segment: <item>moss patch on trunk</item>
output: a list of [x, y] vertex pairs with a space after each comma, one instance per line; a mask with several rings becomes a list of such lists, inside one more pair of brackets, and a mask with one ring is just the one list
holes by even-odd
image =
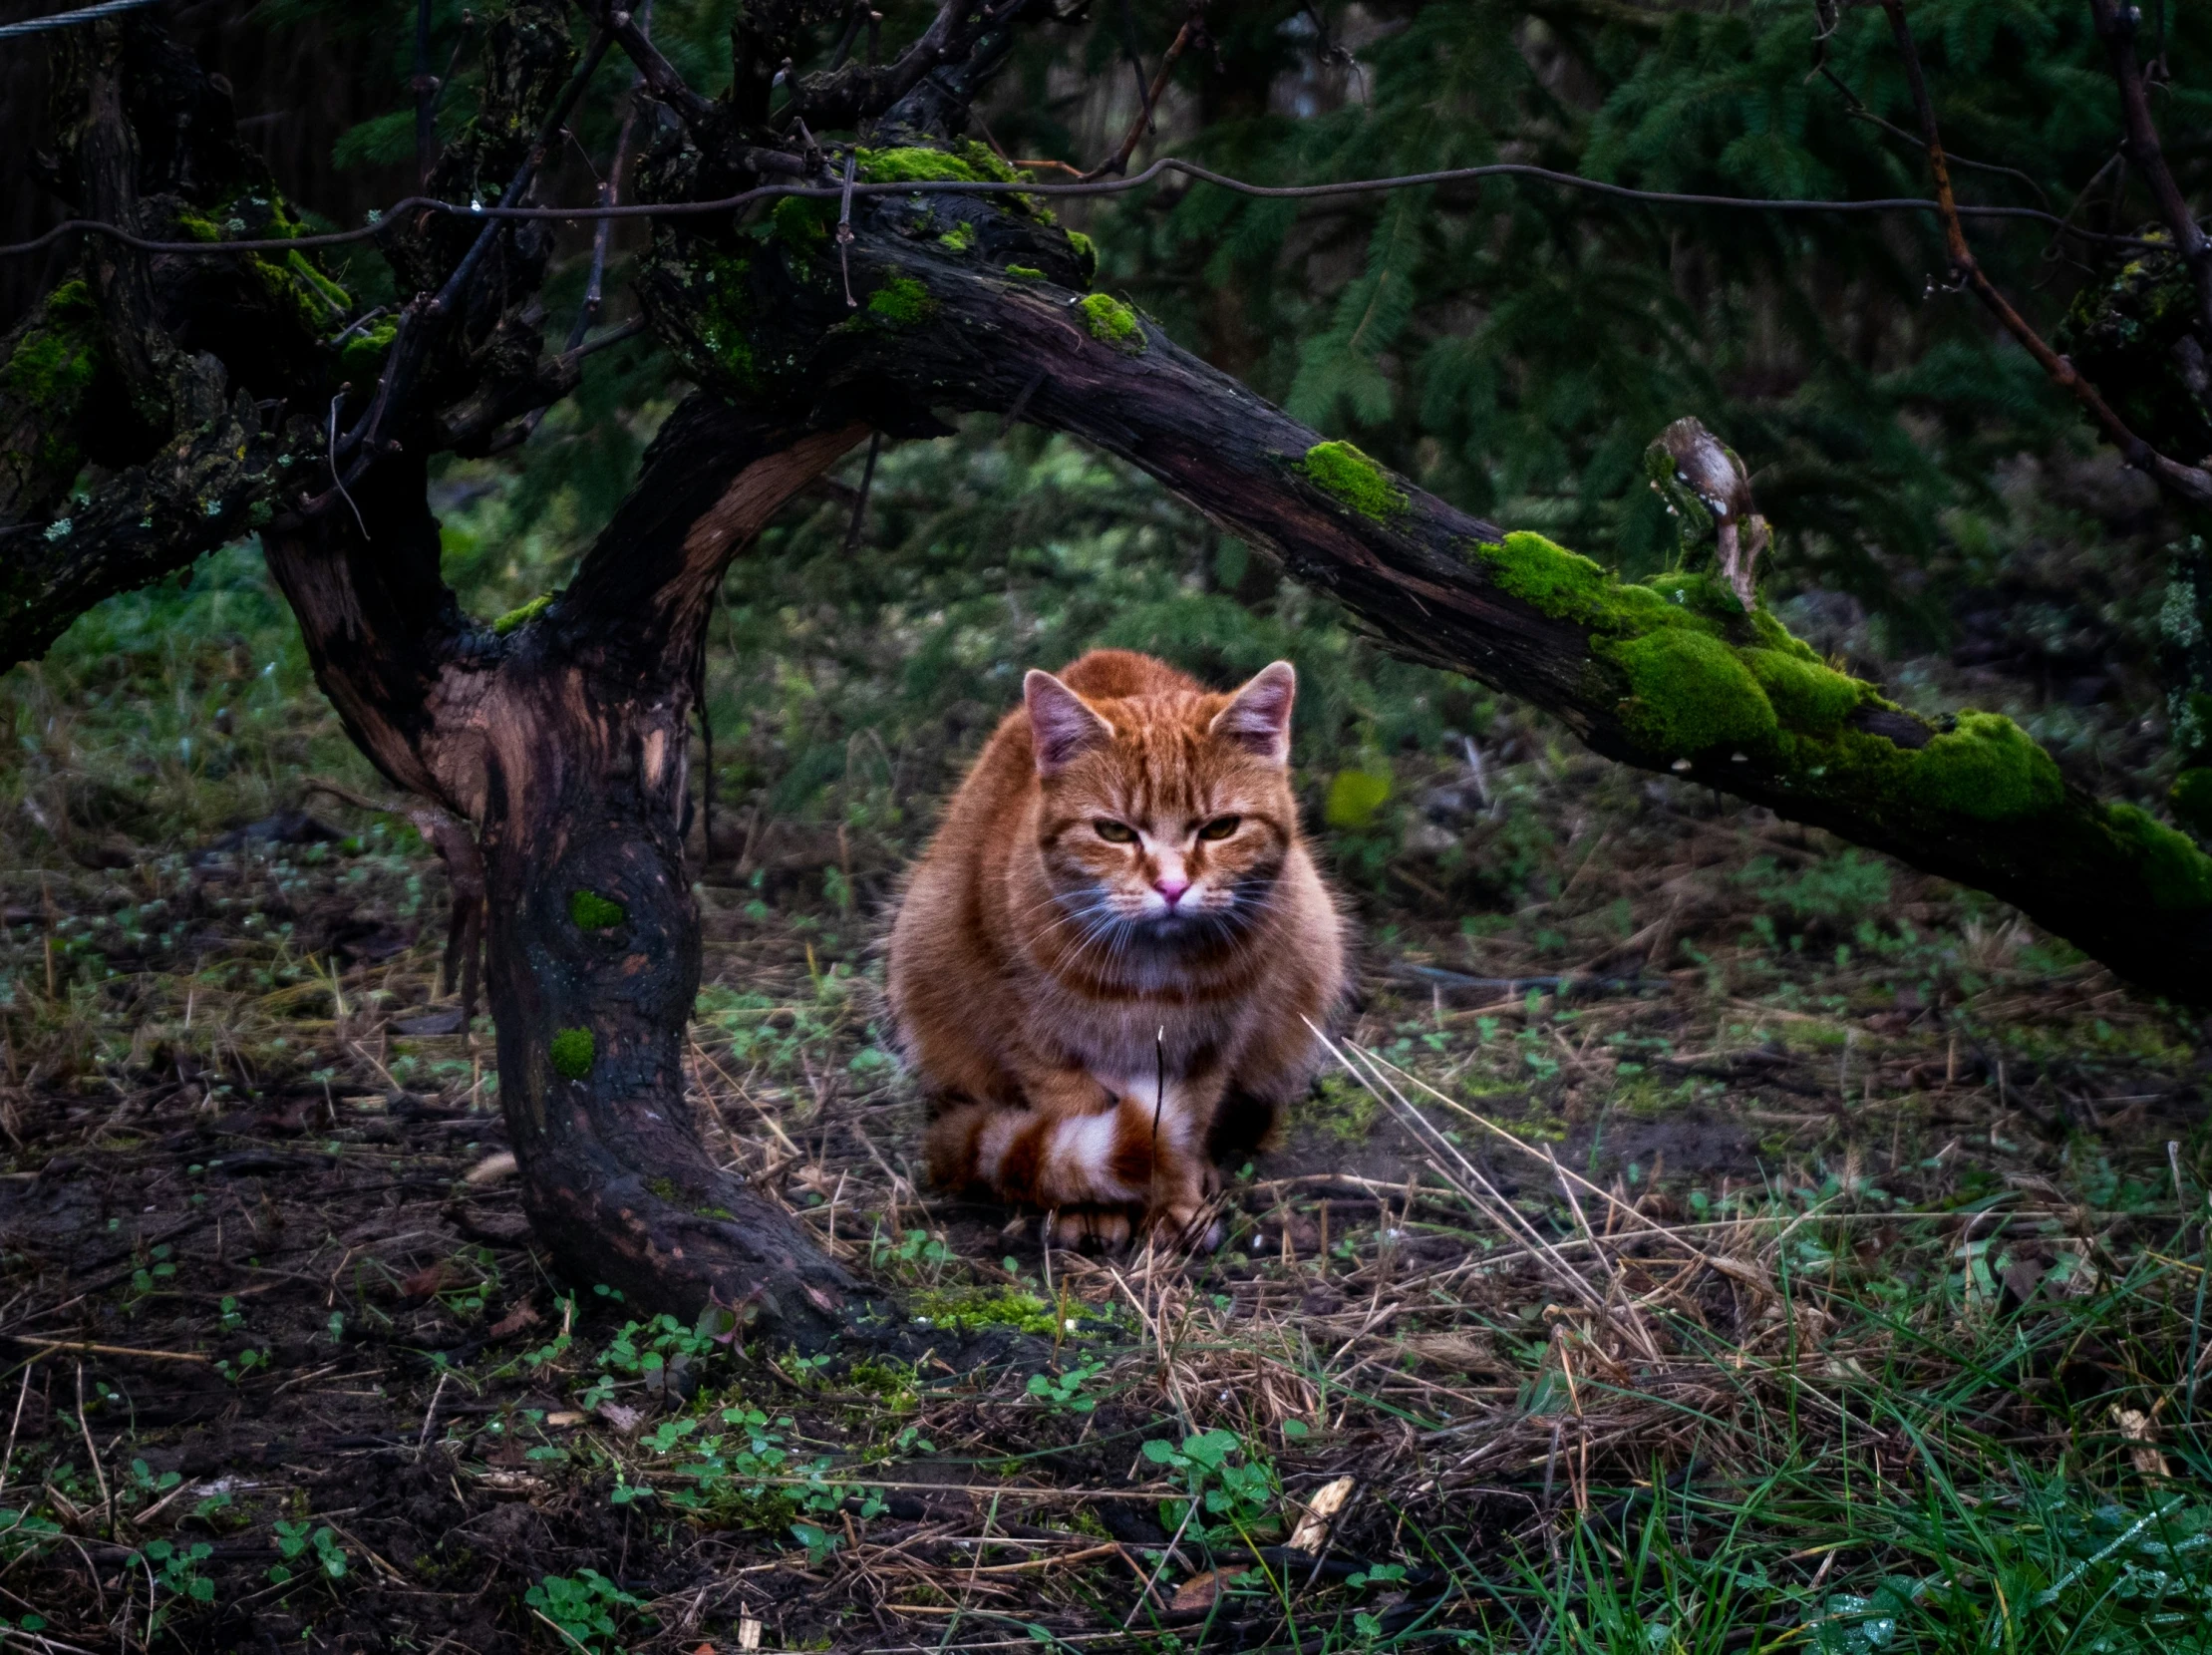
[[628, 919], [625, 905], [595, 891], [580, 888], [572, 892], [569, 904], [570, 917], [578, 928], [589, 931], [603, 931], [622, 925]]
[[571, 1028], [558, 1031], [549, 1043], [548, 1054], [555, 1072], [571, 1080], [582, 1080], [588, 1076], [595, 1060], [595, 1039], [591, 1031], [585, 1028]]
[[871, 293], [866, 308], [870, 314], [893, 326], [907, 326], [921, 321], [935, 306], [925, 286], [915, 278], [895, 275]]

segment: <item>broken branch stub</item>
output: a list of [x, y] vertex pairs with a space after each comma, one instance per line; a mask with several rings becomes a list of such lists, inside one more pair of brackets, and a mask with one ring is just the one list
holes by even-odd
[[1646, 450], [1646, 474], [1676, 519], [1685, 551], [1709, 529], [1716, 535], [1718, 568], [1747, 613], [1756, 607], [1756, 563], [1770, 540], [1769, 524], [1756, 511], [1747, 472], [1738, 455], [1692, 416], [1670, 424]]

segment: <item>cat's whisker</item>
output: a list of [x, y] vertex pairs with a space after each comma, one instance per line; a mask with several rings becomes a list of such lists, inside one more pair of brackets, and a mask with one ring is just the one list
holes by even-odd
[[[1056, 889], [1048, 892], [1044, 897], [1017, 911], [1012, 917], [1025, 918], [1044, 909], [1058, 905], [1066, 909], [1077, 894]], [[1089, 899], [1094, 902], [1099, 898], [1095, 891]]]
[[1096, 917], [1102, 910], [1098, 904], [1087, 908], [1066, 912], [1042, 928], [1036, 935], [1040, 940], [1064, 925], [1086, 922]]

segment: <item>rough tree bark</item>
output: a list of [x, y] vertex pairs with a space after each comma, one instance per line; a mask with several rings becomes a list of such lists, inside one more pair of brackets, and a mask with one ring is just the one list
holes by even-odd
[[686, 793], [690, 670], [723, 566], [781, 504], [861, 437], [863, 427], [811, 434], [756, 424], [725, 403], [697, 400], [668, 424], [630, 500], [594, 546], [569, 591], [505, 635], [465, 624], [438, 575], [438, 525], [427, 509], [422, 460], [406, 452], [382, 463], [356, 492], [363, 512], [282, 512], [263, 533], [270, 568], [301, 623], [320, 681], [356, 740], [388, 776], [475, 824], [486, 899], [487, 998], [496, 1028], [502, 1103], [533, 1228], [572, 1282], [614, 1286], [633, 1304], [693, 1312], [712, 1301], [809, 1345], [847, 1331], [871, 1309], [867, 1296], [780, 1210], [721, 1169], [706, 1153], [686, 1102], [684, 1048], [699, 977], [700, 933], [679, 831]]
[[[411, 300], [397, 318], [369, 318], [308, 259], [132, 253], [108, 243], [0, 348], [0, 662], [39, 652], [78, 609], [255, 526], [346, 728], [389, 779], [474, 825], [488, 898], [488, 960], [502, 1096], [533, 1223], [572, 1281], [608, 1283], [649, 1308], [749, 1307], [779, 1336], [813, 1343], [869, 1324], [876, 1307], [785, 1217], [716, 1168], [689, 1114], [682, 1057], [700, 944], [679, 842], [692, 663], [721, 573], [784, 501], [866, 434], [934, 435], [945, 409], [1011, 412], [1115, 453], [1348, 608], [1404, 655], [1463, 672], [1553, 712], [1602, 754], [1708, 783], [2006, 897], [2130, 977], [2198, 1005], [2212, 998], [2212, 860], [2144, 813], [2081, 795], [2016, 726], [1983, 714], [1930, 724], [1833, 670], [1708, 570], [1628, 586], [1566, 550], [1470, 517], [1283, 415], [1091, 284], [1096, 259], [986, 148], [963, 140], [967, 104], [1044, 0], [952, 4], [897, 63], [798, 77], [790, 103], [772, 110], [773, 68], [807, 47], [805, 0], [749, 5], [732, 96], [714, 101], [685, 86], [622, 12], [592, 20], [626, 52], [673, 122], [642, 170], [643, 197], [666, 205], [797, 178], [815, 192], [749, 213], [660, 217], [638, 287], [652, 326], [701, 387], [659, 434], [638, 483], [565, 591], [489, 627], [464, 615], [441, 577], [425, 479], [435, 452], [491, 450], [575, 382], [575, 358], [546, 355], [536, 292], [549, 248], [543, 226], [411, 214], [382, 237]], [[148, 22], [100, 25], [78, 65], [64, 184], [145, 235], [202, 242], [284, 232], [291, 215], [231, 132], [226, 107]], [[445, 198], [521, 199], [580, 83], [560, 0], [520, 0], [491, 31], [485, 109], [432, 169]], [[856, 132], [849, 240], [839, 227], [837, 127]], [[89, 506], [64, 497], [87, 455], [97, 463]]]

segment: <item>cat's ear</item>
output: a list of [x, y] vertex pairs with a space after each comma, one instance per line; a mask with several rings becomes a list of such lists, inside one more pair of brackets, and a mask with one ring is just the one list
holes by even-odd
[[1043, 778], [1057, 774], [1085, 752], [1111, 742], [1113, 728], [1059, 679], [1044, 671], [1032, 669], [1024, 679], [1025, 700], [1031, 724], [1037, 773]]
[[1295, 668], [1285, 660], [1270, 664], [1238, 690], [1227, 707], [1215, 716], [1209, 727], [1210, 733], [1241, 747], [1274, 766], [1287, 766], [1290, 749], [1290, 732], [1296, 685]]

